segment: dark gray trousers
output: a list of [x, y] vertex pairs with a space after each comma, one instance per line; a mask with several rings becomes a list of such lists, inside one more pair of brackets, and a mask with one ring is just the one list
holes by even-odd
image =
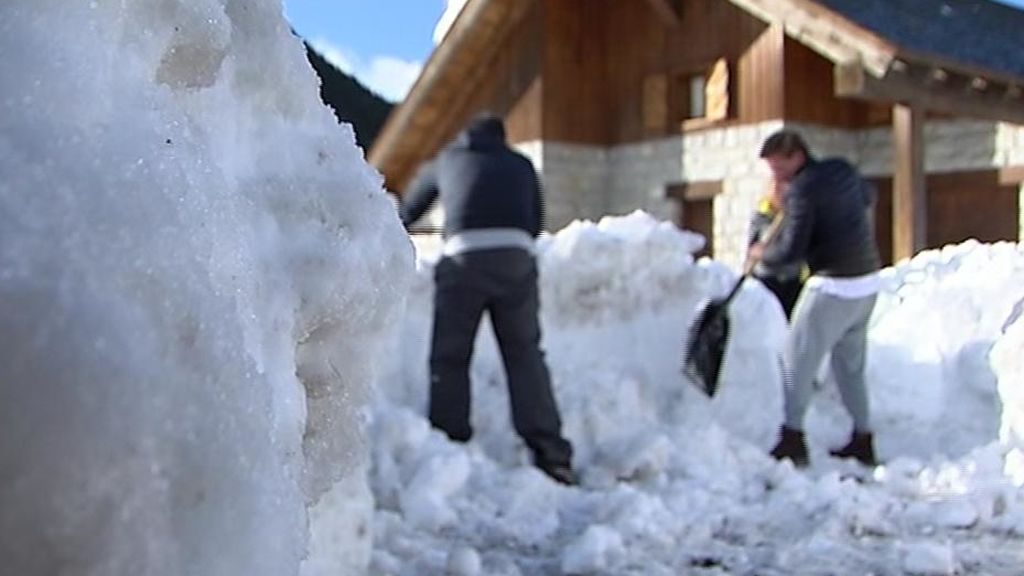
[[506, 372], [514, 426], [539, 463], [570, 464], [572, 452], [571, 444], [561, 436], [561, 421], [552, 392], [549, 372], [540, 346], [541, 332], [538, 318], [539, 304], [536, 262], [531, 254], [517, 247], [473, 251], [442, 258], [435, 268], [434, 320], [430, 361], [431, 380], [429, 414], [430, 422], [454, 440], [465, 441], [471, 437], [469, 368], [476, 334], [483, 312], [489, 313]]

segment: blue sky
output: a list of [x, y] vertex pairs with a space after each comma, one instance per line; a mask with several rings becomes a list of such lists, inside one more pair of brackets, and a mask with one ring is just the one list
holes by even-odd
[[447, 0], [284, 0], [285, 13], [295, 30], [340, 68], [354, 75], [372, 89], [391, 100], [403, 98], [434, 47], [433, 36], [434, 29], [445, 10]]
[[[298, 33], [305, 38], [338, 67], [352, 74], [373, 90], [393, 101], [403, 98], [422, 68], [434, 47], [433, 38], [434, 29], [446, 9], [446, 0], [284, 0], [286, 15]], [[1024, 7], [1024, 0], [1000, 0], [1008, 4]], [[453, 4], [461, 5], [463, 0], [452, 0]]]

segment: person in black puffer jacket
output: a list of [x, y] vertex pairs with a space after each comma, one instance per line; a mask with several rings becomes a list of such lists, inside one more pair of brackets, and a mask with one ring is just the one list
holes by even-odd
[[400, 209], [400, 217], [407, 228], [422, 216], [439, 196], [445, 217], [442, 256], [435, 268], [434, 318], [430, 358], [429, 420], [452, 439], [463, 443], [471, 438], [469, 368], [476, 333], [483, 313], [489, 314], [506, 369], [514, 426], [532, 452], [535, 465], [558, 482], [574, 485], [577, 481], [571, 466], [572, 446], [561, 434], [561, 419], [552, 391], [549, 372], [540, 345], [538, 271], [533, 252], [536, 237], [542, 229], [543, 207], [539, 178], [530, 161], [507, 145], [503, 120], [487, 113], [476, 118], [433, 161], [420, 170]]
[[779, 459], [789, 458], [796, 466], [807, 466], [808, 456], [803, 430], [803, 421], [813, 389], [813, 380], [823, 359], [831, 352], [831, 368], [845, 406], [853, 419], [854, 429], [847, 445], [831, 454], [840, 457], [852, 457], [870, 466], [876, 463], [865, 379], [867, 329], [880, 285], [878, 273], [880, 264], [871, 215], [875, 198], [874, 190], [847, 161], [837, 158], [818, 160], [811, 155], [802, 137], [794, 131], [782, 130], [766, 138], [759, 155], [765, 160], [777, 181], [789, 184], [784, 202], [785, 224], [774, 240], [767, 245], [755, 244], [750, 250], [752, 257], [759, 257], [768, 267], [806, 262], [811, 273], [796, 305], [784, 353], [785, 417], [780, 439], [771, 454]]

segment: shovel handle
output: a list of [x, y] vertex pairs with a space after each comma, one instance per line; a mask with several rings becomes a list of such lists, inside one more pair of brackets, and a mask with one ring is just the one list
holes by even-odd
[[[781, 229], [784, 219], [784, 213], [780, 210], [773, 220], [763, 239], [757, 242], [765, 247], [772, 242], [778, 234]], [[745, 277], [750, 275], [757, 264], [760, 262], [761, 258], [748, 258], [744, 266], [742, 276]]]
[[[745, 279], [751, 275], [754, 268], [760, 260], [760, 258], [749, 258], [744, 266], [743, 273], [735, 283], [727, 295], [722, 301], [723, 305], [730, 303], [739, 291]], [[784, 218], [784, 214], [780, 211], [775, 217], [764, 238], [760, 243], [766, 245], [772, 241], [777, 235], [782, 225]]]

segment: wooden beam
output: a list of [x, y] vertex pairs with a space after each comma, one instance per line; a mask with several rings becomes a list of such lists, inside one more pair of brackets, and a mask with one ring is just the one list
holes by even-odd
[[982, 78], [953, 74], [947, 68], [938, 73], [934, 67], [914, 66], [908, 67], [902, 72], [891, 70], [881, 78], [876, 78], [856, 63], [836, 64], [834, 71], [834, 91], [837, 96], [886, 103], [903, 102], [924, 109], [962, 116], [1024, 124], [1024, 99], [1012, 96], [1013, 92], [1010, 87], [998, 90], [991, 89], [992, 84]]
[[921, 108], [899, 104], [893, 106], [894, 177], [893, 182], [893, 261], [911, 257], [925, 247], [927, 203], [924, 166], [924, 113]]
[[665, 186], [665, 197], [677, 199], [681, 201], [706, 200], [715, 197], [723, 192], [723, 181], [719, 180], [713, 181], [704, 181], [682, 182], [670, 183]]
[[935, 67], [930, 71], [927, 82], [929, 87], [936, 85], [945, 83], [949, 77], [949, 73], [939, 67]]
[[897, 49], [892, 43], [863, 27], [812, 0], [730, 0], [731, 3], [769, 24], [780, 24], [784, 29], [786, 34], [835, 63], [860, 61], [862, 66], [876, 76], [881, 76], [888, 69]]
[[[468, 83], [483, 76], [478, 70], [484, 68], [500, 49], [502, 41], [537, 0], [468, 0], [440, 45], [434, 50], [406, 98], [392, 111], [368, 153], [367, 160], [385, 176], [389, 190], [398, 192], [404, 188], [412, 172], [421, 160], [434, 154], [443, 142], [439, 136], [454, 132], [461, 126], [441, 122], [460, 122], [465, 119], [452, 111], [459, 111], [459, 104], [475, 92], [475, 85]], [[415, 157], [410, 159], [405, 143], [417, 143]], [[437, 122], [423, 122], [423, 117], [432, 117], [441, 119]]]
[[1016, 166], [1008, 166], [1004, 167], [999, 170], [999, 181], [1000, 185], [1016, 185], [1024, 183], [1024, 165], [1018, 165]]
[[665, 26], [671, 28], [677, 26], [680, 22], [680, 15], [675, 6], [673, 0], [648, 0], [648, 3], [657, 14], [659, 18]]

